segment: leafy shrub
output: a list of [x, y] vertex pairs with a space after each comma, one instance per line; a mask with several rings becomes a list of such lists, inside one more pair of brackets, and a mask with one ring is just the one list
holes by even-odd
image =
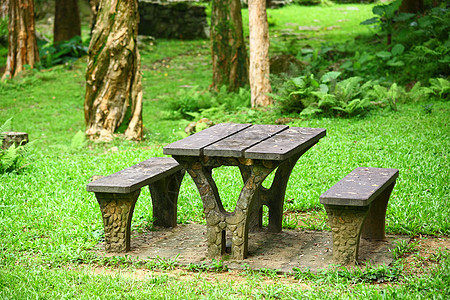
[[288, 81], [284, 89], [280, 89], [282, 95], [273, 95], [279, 106], [281, 113], [285, 113], [300, 112], [300, 115], [307, 116], [318, 114], [337, 116], [351, 116], [363, 114], [372, 108], [374, 105], [366, 95], [368, 91], [373, 84], [369, 82], [365, 84], [361, 84], [363, 78], [357, 77], [352, 77], [338, 82], [337, 79], [341, 74], [340, 72], [328, 72], [321, 77], [319, 81], [314, 75], [297, 77]]
[[197, 87], [187, 90], [180, 90], [175, 98], [165, 96], [160, 98], [165, 102], [166, 110], [166, 117], [172, 119], [184, 119], [191, 120], [206, 117], [213, 119], [218, 115], [223, 115], [223, 112], [234, 112], [250, 106], [250, 101], [251, 97], [248, 89], [241, 88], [237, 93], [229, 93], [224, 85], [218, 92], [208, 92], [200, 91]]
[[41, 66], [45, 68], [49, 68], [55, 65], [62, 64], [73, 61], [87, 54], [88, 47], [83, 44], [80, 36], [76, 36], [71, 39], [67, 41], [61, 42], [57, 44], [53, 44], [47, 43], [39, 46], [39, 53], [41, 62]]
[[400, 83], [406, 83], [419, 80], [426, 82], [430, 77], [449, 76], [450, 50], [450, 39], [448, 33], [450, 29], [450, 10], [444, 5], [430, 9], [421, 15], [396, 13], [401, 1], [397, 0], [389, 4], [374, 6], [373, 13], [379, 16], [366, 20], [360, 24], [376, 25], [380, 28], [382, 33], [388, 36], [388, 46], [392, 40], [393, 47], [378, 51], [374, 49], [374, 55], [366, 55], [367, 60], [364, 66], [358, 61], [358, 57], [348, 60], [341, 65], [342, 70], [350, 73], [367, 70], [372, 71], [373, 76], [386, 76]]

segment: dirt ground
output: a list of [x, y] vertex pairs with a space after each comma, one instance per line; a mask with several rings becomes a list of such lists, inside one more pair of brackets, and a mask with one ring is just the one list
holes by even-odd
[[[250, 270], [272, 269], [277, 271], [277, 275], [273, 277], [264, 277], [262, 284], [282, 283], [286, 285], [295, 284], [297, 288], [309, 289], [308, 285], [295, 279], [288, 273], [295, 267], [302, 269], [306, 268], [313, 272], [330, 267], [331, 261], [330, 233], [321, 231], [295, 230], [285, 230], [281, 233], [275, 234], [264, 231], [249, 234], [249, 255], [247, 259], [236, 262], [225, 260], [224, 264], [230, 270], [221, 273], [211, 272], [194, 273], [188, 270], [187, 266], [191, 263], [211, 263], [206, 257], [206, 229], [204, 225], [190, 224], [181, 225], [174, 229], [168, 229], [135, 234], [132, 239], [132, 251], [126, 254], [138, 260], [152, 260], [158, 257], [166, 259], [176, 259], [178, 266], [170, 270], [151, 270], [144, 268], [139, 268], [131, 270], [98, 266], [91, 269], [95, 274], [112, 275], [119, 273], [123, 276], [141, 280], [160, 274], [165, 274], [178, 280], [204, 280], [218, 282], [241, 282], [246, 280], [244, 275]], [[404, 272], [413, 275], [420, 275], [428, 272], [438, 264], [440, 255], [448, 255], [450, 251], [450, 237], [417, 236], [412, 238], [398, 235], [388, 235], [385, 241], [371, 242], [361, 239], [359, 258], [359, 267], [363, 268], [367, 262], [373, 265], [390, 265], [393, 261], [392, 251], [399, 242], [407, 245], [403, 254]], [[103, 245], [98, 245], [97, 252], [104, 254]], [[110, 256], [118, 254], [107, 254]]]
[[[224, 264], [231, 270], [241, 270], [247, 268], [254, 270], [263, 269], [274, 269], [281, 273], [290, 273], [294, 268], [307, 269], [313, 272], [330, 267], [332, 263], [332, 256], [331, 233], [327, 231], [315, 231], [298, 229], [286, 230], [280, 233], [270, 233], [265, 230], [249, 233], [248, 257], [241, 261], [235, 261], [229, 260], [229, 256], [224, 256]], [[206, 225], [194, 224], [184, 224], [172, 229], [159, 229], [155, 231], [150, 231], [134, 235], [131, 240], [131, 251], [125, 254], [137, 260], [152, 260], [158, 257], [167, 260], [176, 260], [179, 266], [211, 262], [207, 258], [206, 233]], [[408, 265], [408, 270], [415, 273], [421, 268], [432, 266], [432, 260], [442, 251], [450, 251], [450, 237], [432, 237], [420, 236], [415, 238], [399, 235], [388, 235], [385, 240], [373, 241], [361, 239], [359, 253], [359, 263], [361, 268], [367, 264], [374, 265], [389, 265], [394, 260], [392, 250], [400, 243], [407, 244], [405, 258]], [[103, 246], [100, 244], [97, 250], [104, 254]], [[107, 257], [119, 254], [106, 254]]]

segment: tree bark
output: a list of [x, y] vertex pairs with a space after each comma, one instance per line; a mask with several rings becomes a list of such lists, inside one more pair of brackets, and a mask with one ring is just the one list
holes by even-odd
[[8, 11], [8, 54], [5, 73], [2, 78], [3, 79], [16, 77], [15, 76], [24, 69], [27, 64], [30, 68], [34, 68], [35, 63], [39, 62], [39, 57], [35, 34], [34, 11], [34, 4], [33, 0], [9, 0]]
[[0, 19], [3, 19], [7, 17], [8, 15], [8, 4], [9, 0], [2, 0], [1, 4], [0, 5]]
[[422, 0], [403, 0], [399, 9], [399, 12], [410, 13], [418, 13], [423, 11], [424, 9], [424, 1]]
[[92, 33], [94, 29], [96, 22], [98, 13], [99, 1], [101, 0], [89, 0], [89, 4], [91, 11], [90, 30], [90, 34], [92, 37]]
[[270, 73], [269, 58], [269, 39], [268, 24], [266, 10], [266, 0], [249, 0], [248, 6], [249, 14], [250, 42], [250, 73], [251, 103], [252, 107], [262, 107], [270, 105], [274, 102], [268, 94], [272, 92], [269, 77]]
[[92, 139], [111, 140], [116, 129], [124, 122], [127, 126], [125, 133], [125, 138], [139, 140], [142, 136], [142, 92], [140, 62], [140, 56], [137, 47], [137, 34], [139, 18], [137, 6], [137, 0], [101, 0], [98, 13], [97, 22], [92, 37], [89, 49], [86, 76], [86, 91], [84, 108], [86, 125], [86, 134]]
[[55, 12], [54, 35], [53, 40], [55, 44], [60, 42], [69, 40], [75, 36], [81, 36], [81, 27], [79, 9], [77, 0], [55, 0]]
[[213, 77], [212, 87], [217, 90], [223, 85], [228, 86], [228, 91], [235, 91], [248, 84], [248, 58], [243, 36], [243, 32], [240, 0], [212, 0], [211, 28], [211, 43], [212, 55]]

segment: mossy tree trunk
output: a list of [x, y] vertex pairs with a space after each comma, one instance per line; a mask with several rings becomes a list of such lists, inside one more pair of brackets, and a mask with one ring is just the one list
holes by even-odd
[[86, 74], [86, 91], [84, 108], [86, 125], [86, 133], [91, 139], [112, 140], [114, 132], [122, 125], [125, 129], [125, 138], [139, 140], [142, 136], [142, 92], [140, 62], [140, 57], [137, 46], [137, 34], [139, 17], [137, 6], [137, 0], [101, 0], [98, 13], [96, 25], [92, 35], [88, 56], [88, 64]]
[[222, 85], [226, 85], [229, 91], [235, 91], [248, 84], [248, 58], [243, 36], [241, 9], [240, 0], [212, 0], [211, 28], [211, 37], [213, 80], [212, 87], [217, 91]]
[[248, 0], [249, 20], [250, 44], [250, 70], [249, 74], [251, 93], [251, 103], [252, 107], [262, 107], [270, 105], [274, 102], [268, 94], [272, 91], [269, 78], [270, 73], [269, 58], [269, 34], [265, 0]]
[[78, 0], [55, 0], [55, 12], [54, 35], [53, 39], [54, 43], [57, 43], [69, 40], [76, 36], [81, 36], [81, 25], [78, 4]]
[[15, 77], [20, 72], [28, 65], [30, 68], [34, 68], [35, 64], [39, 61], [39, 57], [35, 34], [34, 8], [34, 4], [33, 0], [9, 0], [8, 7], [8, 54], [5, 72], [3, 75], [2, 79]]

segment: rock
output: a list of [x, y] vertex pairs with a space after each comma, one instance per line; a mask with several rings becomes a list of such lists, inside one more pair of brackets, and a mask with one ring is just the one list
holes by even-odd
[[294, 72], [293, 71], [299, 70], [303, 69], [306, 64], [305, 63], [300, 61], [292, 55], [288, 54], [281, 54], [283, 55], [278, 55], [271, 58], [270, 59], [270, 72], [273, 74], [278, 74], [285, 73], [289, 74]]
[[[0, 141], [2, 141], [2, 149], [6, 149], [10, 147], [10, 146], [14, 144], [17, 148], [17, 146], [26, 144], [29, 140], [28, 138], [28, 134], [24, 132], [0, 132], [1, 136]], [[2, 140], [3, 137], [3, 142]]]
[[170, 1], [166, 2], [158, 1], [139, 0], [139, 7], [140, 22], [139, 27], [139, 35], [151, 36], [157, 38], [182, 39], [189, 39], [207, 38], [208, 26], [206, 16], [205, 6], [190, 3], [191, 1]]

